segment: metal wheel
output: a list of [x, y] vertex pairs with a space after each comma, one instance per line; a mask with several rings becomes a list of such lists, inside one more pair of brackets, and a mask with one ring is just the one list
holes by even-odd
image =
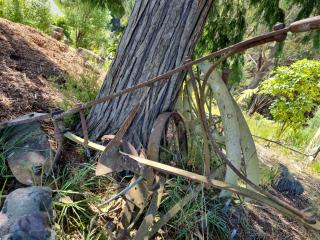
[[[180, 167], [186, 166], [187, 154], [187, 133], [183, 119], [177, 112], [167, 112], [159, 115], [154, 124], [149, 138], [147, 155], [149, 159], [163, 163]], [[135, 240], [140, 239], [149, 239], [150, 229], [154, 222], [155, 217], [158, 212], [164, 190], [164, 186], [166, 178], [162, 175], [155, 173], [153, 186], [155, 186], [150, 204], [143, 220], [140, 225], [134, 238]]]
[[149, 138], [148, 147], [148, 158], [157, 161], [171, 165], [180, 167], [184, 167], [186, 165], [188, 149], [187, 144], [187, 133], [184, 121], [180, 114], [176, 112], [166, 112], [159, 115], [154, 124], [151, 134]]

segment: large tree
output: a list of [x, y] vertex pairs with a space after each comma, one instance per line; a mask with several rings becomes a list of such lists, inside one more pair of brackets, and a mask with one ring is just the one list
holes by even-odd
[[[208, 14], [208, 12], [212, 4], [212, 0], [137, 0], [129, 20], [128, 24], [118, 47], [116, 56], [112, 64], [101, 88], [98, 98], [102, 97], [107, 95], [135, 85], [144, 82], [149, 79], [181, 65], [187, 56], [191, 56], [196, 42], [200, 35]], [[126, 138], [138, 147], [140, 143], [145, 147], [154, 121], [159, 113], [172, 110], [184, 77], [186, 73], [180, 73], [173, 76], [170, 80], [149, 89], [147, 96], [142, 107], [136, 116], [127, 133]], [[136, 103], [140, 100], [144, 93], [145, 89], [144, 89], [119, 97], [111, 101], [98, 105], [92, 109], [88, 117], [88, 126], [91, 139], [96, 140], [103, 135], [114, 133], [118, 130]]]

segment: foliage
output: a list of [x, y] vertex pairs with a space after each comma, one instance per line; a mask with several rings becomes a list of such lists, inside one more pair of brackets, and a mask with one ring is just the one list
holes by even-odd
[[[244, 1], [232, 0], [220, 0], [218, 1], [214, 1], [213, 5], [209, 13], [208, 18], [201, 37], [197, 44], [195, 51], [195, 56], [197, 57], [202, 56], [207, 53], [212, 52], [238, 42], [242, 41], [243, 38], [246, 31], [246, 7]], [[222, 65], [231, 69], [231, 73], [230, 80], [234, 82], [239, 82], [241, 77], [243, 60], [242, 56], [238, 56], [236, 57], [230, 58]]]
[[[200, 233], [199, 229], [201, 229], [205, 223], [208, 227], [207, 231], [217, 239], [228, 239], [230, 230], [228, 225], [227, 216], [228, 214], [224, 211], [222, 202], [214, 198], [215, 192], [211, 190], [203, 190], [202, 194], [200, 193], [197, 197], [184, 206], [182, 210], [171, 220], [167, 226], [169, 229], [165, 232], [171, 232], [170, 229], [172, 229], [175, 236], [170, 236], [174, 239], [199, 239], [201, 235], [206, 233]], [[183, 198], [188, 193], [195, 191], [194, 187], [180, 177], [174, 177], [167, 182], [166, 190], [168, 193], [163, 200], [163, 208], [167, 211]]]
[[68, 24], [65, 18], [66, 17], [55, 17], [54, 20], [53, 24], [56, 26], [63, 28], [64, 32], [63, 30], [64, 35], [70, 43], [71, 41], [72, 43], [71, 34], [71, 28]]
[[[320, 14], [320, 1], [310, 0], [255, 0], [250, 0], [250, 6], [255, 10], [254, 18], [256, 27], [260, 24], [264, 24], [269, 27], [270, 30], [277, 22], [289, 22], [299, 20], [311, 16], [315, 16]], [[314, 48], [319, 48], [320, 42], [320, 31], [310, 33], [303, 41], [306, 42], [312, 39]]]
[[271, 168], [263, 164], [260, 164], [261, 178], [261, 185], [264, 186], [270, 185], [278, 173], [279, 170], [278, 167], [275, 167]]
[[310, 166], [310, 170], [315, 173], [319, 175], [320, 175], [320, 162], [313, 162]]
[[[6, 161], [5, 157], [6, 153], [13, 147], [7, 145], [6, 143], [8, 139], [9, 133], [8, 129], [6, 130], [1, 130], [0, 133], [0, 180], [2, 175], [3, 176], [8, 175], [9, 171]], [[0, 188], [2, 187], [0, 184]]]
[[292, 145], [300, 148], [301, 149], [305, 149], [308, 145], [320, 126], [320, 108], [315, 114], [313, 118], [306, 122], [307, 127], [302, 128], [295, 131], [294, 131], [290, 129], [286, 132], [285, 137], [288, 142]]
[[[94, 166], [90, 163], [85, 163], [75, 167], [68, 164], [65, 166], [58, 181], [59, 187], [58, 193], [54, 197], [54, 206], [57, 214], [56, 219], [55, 229], [59, 238], [63, 239], [68, 234], [81, 235], [81, 239], [108, 239], [105, 235], [105, 230], [97, 221], [97, 216], [98, 214], [97, 209], [91, 207], [101, 203], [101, 197], [99, 196], [99, 192], [104, 192], [103, 196], [107, 188], [105, 187], [111, 185], [110, 180], [106, 177], [96, 177], [94, 173]], [[110, 193], [108, 195], [109, 198]]]
[[297, 61], [290, 66], [286, 66], [278, 67], [271, 78], [263, 82], [260, 91], [262, 93], [269, 94], [278, 98], [271, 104], [271, 113], [276, 121], [278, 121], [282, 125], [279, 135], [288, 127], [297, 130], [305, 123], [307, 113], [313, 110], [316, 105], [316, 103], [320, 101], [320, 86], [319, 82], [320, 74], [320, 62], [315, 60], [314, 61], [305, 59], [303, 60]]
[[69, 27], [73, 30], [71, 35], [74, 42], [75, 47], [82, 47], [92, 49], [97, 48], [101, 48], [107, 42], [107, 32], [106, 30], [107, 22], [110, 21], [110, 15], [107, 10], [101, 8], [97, 6], [93, 6], [89, 3], [84, 1], [77, 0], [72, 2], [67, 3], [65, 7], [66, 18], [66, 22]]
[[0, 13], [0, 16], [8, 19], [12, 21], [21, 23], [29, 25], [44, 31], [48, 30], [52, 17], [50, 13], [49, 5], [48, 0], [2, 0], [1, 3], [2, 9]]
[[320, 2], [311, 0], [288, 0], [284, 1], [278, 0], [250, 0], [250, 5], [255, 8], [255, 17], [262, 20], [265, 24], [271, 28], [274, 25], [278, 22], [285, 22], [285, 18], [288, 12], [292, 10], [297, 14], [294, 14], [294, 20], [298, 20], [304, 18], [306, 18], [312, 15], [316, 15], [320, 13]]
[[[59, 107], [65, 110], [72, 107], [79, 102], [84, 103], [94, 100], [96, 97], [100, 88], [99, 77], [93, 73], [87, 72], [78, 76], [66, 75], [64, 79], [65, 79], [65, 84], [57, 86], [61, 89], [64, 99], [60, 102], [56, 103]], [[77, 115], [72, 115], [65, 118], [64, 122], [67, 126], [71, 126], [77, 123], [79, 119], [79, 115], [75, 114]]]
[[65, 83], [60, 87], [62, 91], [64, 96], [71, 104], [73, 103], [80, 102], [84, 103], [89, 101], [94, 100], [99, 90], [100, 86], [98, 77], [95, 74], [87, 72], [87, 73], [80, 74], [79, 76], [74, 76], [68, 75], [63, 79], [65, 79]]
[[110, 10], [114, 16], [120, 17], [124, 15], [125, 13], [125, 9], [123, 1], [119, 0], [80, 0], [85, 3], [89, 3], [94, 7], [96, 7], [97, 6], [101, 8], [106, 9], [106, 8]]
[[258, 19], [262, 19], [267, 25], [270, 29], [278, 22], [284, 22], [285, 18], [285, 14], [284, 10], [280, 7], [280, 0], [250, 0], [250, 5], [256, 10], [255, 13], [255, 18]]

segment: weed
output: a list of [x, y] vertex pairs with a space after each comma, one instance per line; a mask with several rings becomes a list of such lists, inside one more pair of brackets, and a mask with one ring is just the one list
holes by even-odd
[[264, 138], [276, 140], [285, 141], [286, 145], [289, 145], [299, 149], [305, 149], [311, 140], [320, 125], [320, 110], [318, 110], [313, 118], [309, 120], [306, 124], [306, 126], [297, 130], [289, 129], [282, 135], [281, 139], [277, 139], [277, 134], [280, 130], [280, 126], [275, 121], [269, 120], [260, 115], [256, 113], [250, 117], [244, 113], [247, 122], [249, 126], [250, 130], [253, 135], [257, 135]]
[[83, 239], [106, 239], [101, 228], [101, 223], [98, 223], [97, 219], [97, 215], [99, 212], [94, 206], [99, 205], [102, 201], [102, 197], [101, 193], [105, 194], [105, 192], [109, 190], [107, 188], [111, 183], [109, 177], [96, 177], [94, 173], [94, 165], [90, 163], [85, 163], [76, 167], [69, 165], [65, 166], [58, 181], [61, 184], [60, 189], [54, 197], [54, 207], [56, 210], [57, 215], [55, 228], [58, 234], [62, 237], [68, 234], [69, 236], [73, 234], [79, 236]]
[[[64, 76], [65, 83], [62, 85], [56, 85], [62, 92], [64, 98], [61, 102], [57, 102], [56, 105], [64, 110], [74, 107], [78, 103], [85, 103], [94, 100], [96, 97], [100, 88], [101, 83], [97, 74], [88, 71], [88, 72], [83, 73], [78, 76], [72, 75], [68, 75]], [[80, 115], [76, 114], [65, 118], [64, 121], [67, 126], [70, 126], [78, 122], [79, 122], [79, 116]], [[54, 78], [49, 79], [53, 82], [55, 82]], [[85, 115], [89, 112], [85, 111]]]
[[260, 184], [263, 186], [270, 185], [274, 179], [278, 172], [278, 168], [271, 168], [265, 165], [261, 164], [260, 165]]
[[309, 143], [317, 130], [320, 126], [320, 108], [315, 114], [313, 118], [308, 121], [307, 120], [306, 126], [296, 131], [291, 130], [290, 129], [286, 135], [286, 139], [294, 146], [299, 147], [304, 149]]
[[320, 175], [320, 162], [315, 162], [311, 163], [309, 167], [311, 171], [312, 172], [318, 175]]
[[24, 140], [30, 136], [31, 135], [27, 135], [21, 138], [15, 142], [12, 142], [12, 140], [9, 144], [8, 141], [9, 140], [11, 136], [15, 134], [14, 131], [20, 131], [15, 129], [14, 127], [10, 127], [0, 131], [0, 178], [3, 177], [7, 176], [5, 175], [10, 175], [10, 171], [6, 162], [6, 155], [17, 145], [24, 141], [26, 141]]
[[[186, 239], [199, 238], [199, 234], [202, 235], [198, 229], [208, 228], [211, 236], [215, 236], [215, 239], [228, 239], [229, 231], [228, 225], [224, 219], [222, 209], [223, 209], [223, 205], [213, 198], [214, 192], [207, 190], [204, 194], [200, 194], [193, 200], [184, 206], [184, 207], [167, 225], [168, 231], [173, 230], [173, 234], [175, 234], [174, 239]], [[166, 189], [167, 194], [162, 203], [161, 206], [167, 211], [189, 192], [194, 190], [195, 185], [192, 185], [181, 177], [174, 177], [169, 182], [169, 184]], [[189, 185], [191, 187], [185, 187]]]

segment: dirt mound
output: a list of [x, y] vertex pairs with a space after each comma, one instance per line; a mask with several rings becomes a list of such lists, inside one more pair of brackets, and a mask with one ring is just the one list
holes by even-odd
[[80, 73], [84, 71], [84, 61], [80, 56], [76, 54], [75, 50], [68, 47], [67, 45], [57, 41], [49, 36], [30, 27], [16, 23], [0, 18], [0, 121], [11, 119], [25, 113], [34, 111], [39, 112], [48, 112], [53, 102], [57, 101], [63, 97], [53, 85], [57, 83], [60, 84], [64, 81], [63, 76], [67, 73]]

